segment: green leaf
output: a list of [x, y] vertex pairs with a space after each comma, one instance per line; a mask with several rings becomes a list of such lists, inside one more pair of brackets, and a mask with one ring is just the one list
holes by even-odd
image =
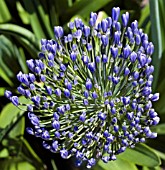
[[103, 1], [97, 0], [85, 0], [81, 1], [83, 0], [79, 1], [73, 4], [70, 8], [64, 9], [61, 10], [60, 16], [63, 18], [61, 19], [65, 21], [64, 22], [68, 21], [72, 16], [77, 15], [81, 15], [83, 17], [89, 16], [90, 12], [94, 12], [100, 9], [106, 5], [113, 0], [101, 0]]
[[0, 96], [4, 96], [4, 93], [6, 88], [4, 87], [0, 87]]
[[148, 34], [150, 33], [151, 22], [150, 21], [150, 11], [149, 4], [147, 5], [141, 10], [141, 14], [140, 18], [138, 22], [139, 22], [139, 27], [144, 29], [144, 32]]
[[155, 153], [163, 160], [165, 160], [165, 153], [161, 152], [157, 150], [154, 150]]
[[27, 162], [21, 162], [17, 164], [17, 168], [18, 166], [17, 170], [36, 170], [32, 165]]
[[165, 49], [165, 45], [164, 40], [165, 34], [164, 29], [165, 31], [164, 21], [165, 11], [163, 7], [165, 6], [165, 1], [163, 0], [150, 0], [150, 15], [151, 25], [152, 41], [155, 47], [155, 51], [153, 55], [153, 64], [155, 69], [154, 70], [154, 77], [153, 88], [155, 91], [158, 82], [158, 78], [160, 69], [160, 64], [163, 51]]
[[109, 163], [104, 163], [103, 161], [99, 161], [98, 164], [99, 165], [95, 167], [94, 170], [138, 170], [136, 166], [132, 163], [122, 159], [118, 158], [116, 159], [118, 160], [107, 162]]
[[155, 103], [155, 107], [156, 111], [160, 114], [165, 114], [165, 106], [164, 102], [165, 96], [165, 89], [164, 91], [165, 83], [165, 79], [163, 79], [160, 83], [158, 89], [157, 89], [160, 94], [160, 99]]
[[142, 169], [143, 170], [161, 170], [161, 168], [159, 167], [149, 168], [144, 166]]
[[[53, 38], [54, 37], [53, 28], [50, 27], [50, 23], [48, 14], [46, 13], [45, 12], [41, 3], [39, 0], [35, 0], [34, 3], [34, 4], [36, 8], [36, 12], [37, 12], [40, 23], [42, 26], [43, 30], [46, 35], [47, 39], [49, 36], [49, 38]], [[54, 12], [54, 18], [56, 17]]]
[[28, 68], [26, 64], [26, 59], [23, 48], [20, 47], [19, 49], [19, 53], [17, 50], [17, 54], [16, 54], [18, 58], [18, 61], [20, 65], [22, 70], [24, 73], [28, 73]]
[[13, 83], [10, 79], [6, 74], [4, 70], [0, 67], [0, 77], [5, 81], [11, 86], [15, 85]]
[[163, 124], [159, 124], [156, 126], [152, 127], [152, 131], [154, 131], [158, 133], [160, 135], [165, 135], [165, 123], [161, 123]]
[[125, 152], [119, 155], [118, 158], [125, 160], [127, 160], [129, 162], [135, 163], [135, 164], [143, 166], [151, 167], [155, 167], [160, 165], [160, 159], [151, 148], [144, 144], [137, 144], [135, 148], [133, 149], [131, 149], [127, 148]]
[[40, 48], [39, 49], [40, 45], [39, 47], [39, 41], [34, 34], [30, 31], [20, 26], [13, 24], [0, 24], [0, 32], [5, 34], [12, 35], [16, 37], [21, 37], [27, 40], [32, 45], [37, 49], [39, 50]]
[[0, 158], [5, 158], [9, 156], [8, 150], [5, 148], [1, 150], [0, 153]]
[[[21, 122], [19, 122], [18, 126], [17, 126], [15, 127], [15, 123], [16, 124], [17, 124], [19, 120], [23, 117], [24, 113], [24, 111], [19, 109], [16, 107], [11, 103], [10, 103], [6, 105], [3, 109], [0, 115], [0, 128], [4, 129], [0, 131], [0, 141], [2, 141], [2, 139], [10, 132], [11, 128], [13, 132], [10, 133], [10, 136], [13, 137], [20, 135], [23, 135], [24, 131], [24, 119], [21, 120]], [[30, 101], [29, 101], [24, 97], [20, 97], [19, 100], [20, 102], [25, 103], [30, 103]], [[15, 128], [17, 129], [13, 129], [14, 126]], [[24, 107], [21, 108], [24, 109]]]
[[29, 24], [30, 23], [30, 19], [28, 14], [24, 9], [19, 1], [16, 2], [16, 8], [17, 6], [18, 13], [21, 19], [24, 24]]
[[6, 22], [10, 20], [11, 18], [11, 16], [7, 6], [5, 2], [5, 0], [0, 0], [0, 9], [1, 7], [0, 14], [0, 23]]
[[43, 27], [40, 23], [40, 19], [38, 18], [37, 11], [34, 1], [35, 0], [26, 1], [28, 0], [23, 0], [24, 6], [25, 6], [25, 10], [28, 12], [29, 16], [32, 29], [34, 33], [38, 39], [46, 38], [46, 36], [43, 30]]

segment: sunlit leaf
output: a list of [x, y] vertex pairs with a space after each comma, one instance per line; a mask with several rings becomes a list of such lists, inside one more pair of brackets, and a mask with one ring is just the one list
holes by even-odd
[[127, 148], [126, 151], [118, 156], [120, 159], [127, 160], [129, 162], [136, 163], [134, 164], [150, 167], [154, 167], [160, 165], [160, 159], [151, 148], [144, 144], [137, 144], [135, 148], [133, 149], [131, 149]]
[[11, 16], [7, 6], [5, 0], [0, 0], [0, 9], [1, 7], [0, 14], [0, 23], [9, 21], [11, 18]]
[[104, 163], [103, 161], [99, 161], [98, 164], [99, 165], [97, 168], [97, 166], [93, 169], [96, 170], [138, 170], [136, 166], [132, 163], [125, 160], [123, 160], [119, 158], [117, 160], [108, 162], [109, 163]]

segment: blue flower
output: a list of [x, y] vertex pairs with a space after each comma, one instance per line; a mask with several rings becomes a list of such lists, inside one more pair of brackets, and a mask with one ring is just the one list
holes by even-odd
[[[68, 24], [70, 31], [69, 35], [65, 35], [63, 28], [59, 26], [54, 27], [55, 40], [51, 40], [41, 39], [41, 53], [39, 53], [39, 59], [35, 60], [31, 59], [27, 61], [27, 65], [32, 73], [26, 74], [19, 72], [17, 77], [21, 84], [18, 88], [18, 92], [30, 100], [33, 104], [27, 105], [28, 117], [31, 122], [31, 127], [27, 127], [27, 132], [43, 139], [43, 147], [55, 153], [60, 153], [62, 158], [66, 159], [72, 156], [76, 157], [76, 165], [80, 166], [84, 160], [88, 169], [96, 164], [96, 160], [101, 159], [106, 163], [112, 160], [116, 160], [116, 155], [125, 151], [127, 147], [133, 148], [136, 143], [145, 142], [146, 138], [154, 138], [158, 135], [151, 131], [150, 127], [158, 124], [160, 120], [157, 113], [152, 107], [152, 102], [159, 100], [159, 93], [153, 94], [152, 89], [153, 75], [154, 68], [151, 64], [151, 56], [154, 50], [153, 42], [149, 42], [148, 37], [142, 30], [138, 28], [138, 22], [134, 21], [129, 25], [129, 13], [127, 12], [121, 16], [122, 23], [118, 22], [120, 14], [120, 7], [112, 8], [112, 17], [105, 18], [98, 24], [97, 14], [92, 12], [89, 21], [89, 26], [85, 25], [81, 19], [76, 18], [75, 21]], [[19, 103], [18, 96], [12, 96], [11, 91], [6, 91], [5, 95], [15, 106], [24, 105], [26, 104]]]

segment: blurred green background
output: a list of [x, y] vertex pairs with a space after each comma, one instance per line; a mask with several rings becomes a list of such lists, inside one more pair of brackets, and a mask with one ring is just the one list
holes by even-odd
[[29, 135], [24, 132], [26, 126], [29, 122], [25, 118], [27, 114], [14, 107], [4, 96], [4, 90], [7, 89], [16, 94], [17, 92], [16, 87], [20, 84], [15, 77], [19, 70], [27, 74], [28, 70], [26, 64], [26, 60], [32, 58], [37, 58], [38, 53], [40, 50], [40, 39], [45, 38], [50, 39], [54, 38], [53, 27], [58, 25], [63, 26], [67, 33], [67, 23], [75, 17], [80, 17], [84, 22], [88, 23], [89, 15], [91, 11], [99, 13], [100, 18], [104, 18], [111, 14], [112, 7], [118, 6], [121, 8], [121, 12], [129, 11], [131, 15], [131, 21], [138, 20], [140, 28], [143, 28], [144, 32], [148, 34], [150, 41], [154, 42], [155, 50], [153, 57], [153, 64], [155, 68], [154, 76], [153, 91], [160, 93], [160, 100], [154, 104], [154, 108], [158, 112], [161, 119], [161, 123], [152, 129], [158, 133], [157, 139], [147, 140], [146, 144], [140, 144], [135, 147], [135, 149], [127, 149], [125, 153], [121, 154], [116, 161], [105, 164], [100, 161], [92, 170], [161, 170], [165, 169], [165, 9], [165, 0], [79, 0], [0, 0], [0, 170], [79, 170], [77, 169], [85, 170], [84, 167], [78, 168], [74, 167], [73, 160], [62, 160], [58, 154], [52, 154], [42, 148], [40, 140]]

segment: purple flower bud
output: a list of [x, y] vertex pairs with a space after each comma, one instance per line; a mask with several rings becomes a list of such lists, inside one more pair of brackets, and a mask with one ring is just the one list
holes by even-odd
[[135, 37], [135, 41], [137, 45], [140, 45], [141, 41], [141, 39], [140, 35], [136, 35]]
[[59, 114], [58, 116], [57, 112], [54, 112], [53, 117], [57, 122], [59, 119]]
[[151, 43], [149, 43], [146, 50], [147, 55], [152, 55], [154, 51], [154, 45]]
[[65, 89], [64, 92], [64, 94], [67, 98], [70, 97], [70, 91], [67, 89]]
[[80, 40], [82, 36], [82, 31], [80, 29], [76, 31], [73, 35], [73, 37], [77, 39], [77, 41], [81, 41]]
[[151, 87], [144, 87], [142, 91], [142, 94], [145, 96], [149, 96], [150, 95], [152, 90], [151, 91]]
[[74, 29], [74, 25], [75, 27], [74, 22], [69, 22], [69, 24], [68, 25], [71, 30]]
[[117, 123], [117, 118], [115, 117], [112, 118], [112, 123]]
[[50, 60], [54, 60], [54, 55], [52, 53], [48, 53], [48, 59]]
[[123, 26], [126, 27], [128, 23], [129, 19], [129, 13], [127, 11], [124, 15], [123, 13], [121, 17]]
[[57, 130], [61, 129], [60, 128], [60, 123], [56, 120], [55, 119], [52, 123], [52, 127]]
[[123, 55], [126, 60], [131, 53], [131, 49], [129, 45], [126, 45], [123, 50]]
[[46, 140], [49, 140], [50, 136], [49, 132], [46, 130], [42, 133], [42, 138]]
[[90, 27], [86, 26], [84, 26], [83, 31], [85, 37], [88, 37], [90, 34]]
[[26, 63], [28, 67], [31, 71], [34, 71], [35, 66], [34, 61], [33, 59], [29, 59], [31, 60], [27, 60]]
[[119, 83], [120, 79], [120, 77], [112, 77], [112, 81], [115, 85]]
[[121, 26], [120, 22], [116, 22], [115, 24], [115, 28], [118, 32], [119, 30], [120, 32]]
[[105, 19], [108, 21], [108, 28], [110, 28], [112, 24], [112, 19], [113, 18], [109, 17]]
[[113, 72], [116, 74], [120, 73], [119, 72], [119, 67], [118, 66], [114, 66]]
[[85, 121], [86, 115], [85, 113], [82, 113], [79, 118], [80, 121], [83, 122]]
[[160, 118], [156, 116], [157, 117], [154, 117], [152, 121], [152, 125], [154, 125], [154, 126], [158, 124], [160, 122]]
[[47, 93], [50, 95], [52, 95], [52, 88], [50, 86], [46, 86], [45, 88]]
[[88, 69], [93, 73], [94, 73], [96, 69], [95, 64], [93, 61], [92, 63], [88, 63]]
[[119, 17], [120, 13], [120, 8], [118, 7], [114, 7], [112, 10], [112, 17], [113, 21], [117, 21]]
[[60, 138], [60, 133], [57, 131], [54, 133], [56, 138]]
[[134, 79], [137, 80], [139, 77], [139, 72], [135, 71], [133, 74]]
[[88, 100], [87, 99], [83, 99], [83, 103], [86, 107], [88, 104]]
[[47, 44], [47, 40], [45, 39], [41, 39], [40, 43], [42, 44], [40, 45], [46, 45]]
[[114, 132], [118, 132], [119, 130], [119, 126], [118, 125], [114, 125]]
[[29, 90], [25, 90], [25, 96], [28, 98], [32, 97], [31, 96], [31, 92]]
[[41, 104], [40, 103], [40, 99], [41, 100], [39, 96], [34, 96], [30, 99], [37, 105]]
[[86, 47], [87, 45], [87, 50], [90, 51], [93, 49], [92, 45], [90, 43], [87, 43]]
[[104, 64], [107, 63], [108, 59], [106, 55], [104, 54], [103, 53], [102, 60], [102, 61]]
[[94, 99], [98, 98], [98, 94], [94, 91], [93, 93], [92, 91], [92, 95], [93, 99]]
[[121, 100], [122, 101], [124, 105], [128, 105], [130, 102], [130, 97], [129, 96], [127, 97], [122, 97]]
[[153, 96], [152, 94], [151, 101], [155, 101], [159, 100], [159, 93], [155, 93]]
[[111, 53], [114, 59], [115, 58], [118, 56], [118, 48], [116, 47], [111, 47]]
[[55, 26], [54, 29], [54, 33], [56, 38], [61, 38], [62, 37], [64, 33], [63, 28], [59, 26]]
[[84, 63], [84, 64], [88, 64], [89, 61], [88, 56], [84, 55], [83, 54], [82, 58], [81, 58]]
[[111, 113], [114, 114], [116, 113], [116, 111], [115, 107], [112, 107], [111, 109]]
[[108, 45], [109, 39], [106, 35], [103, 35], [102, 34], [101, 39], [103, 46], [107, 46]]
[[27, 105], [27, 110], [31, 112], [33, 111], [33, 106], [30, 104]]
[[127, 29], [127, 33], [126, 31], [127, 36], [129, 39], [130, 41], [132, 39], [134, 35], [133, 34], [132, 30], [129, 26]]
[[[145, 69], [145, 74], [148, 76], [154, 72], [154, 66], [150, 65], [152, 66], [147, 66], [146, 71]], [[152, 79], [151, 81], [153, 81]]]
[[101, 22], [101, 27], [103, 32], [105, 33], [107, 31], [108, 25], [108, 21], [105, 19], [104, 18]]
[[75, 18], [74, 22], [77, 29], [82, 27], [83, 25], [83, 23], [81, 19], [79, 18]]
[[28, 127], [26, 129], [27, 133], [30, 133], [28, 134], [34, 135], [34, 132], [32, 128]]
[[69, 81], [66, 85], [67, 88], [70, 92], [72, 89], [72, 85]]
[[85, 85], [87, 90], [91, 90], [92, 88], [92, 84], [91, 80], [87, 78], [86, 83]]
[[20, 105], [19, 104], [19, 100], [17, 96], [13, 96], [10, 98], [12, 103], [16, 106]]
[[128, 67], [127, 66], [124, 70], [124, 75], [126, 76], [130, 74], [130, 71]]
[[130, 54], [130, 61], [133, 63], [136, 61], [137, 55], [134, 51]]
[[26, 74], [24, 74], [20, 71], [17, 75], [17, 79], [22, 83], [23, 83], [27, 86], [29, 86], [29, 84], [28, 75]]
[[100, 56], [97, 56], [95, 57], [96, 63], [99, 63], [101, 59], [100, 60]]
[[138, 28], [138, 23], [136, 19], [135, 21], [131, 23], [131, 27], [133, 31], [134, 30]]
[[86, 99], [87, 97], [88, 99], [89, 93], [86, 89], [84, 92], [84, 96]]
[[7, 90], [6, 89], [4, 94], [6, 98], [10, 99], [11, 96], [12, 98], [12, 92]]
[[38, 66], [34, 68], [34, 72], [38, 74], [41, 74], [41, 71], [40, 66], [39, 68]]
[[98, 118], [103, 121], [105, 120], [107, 116], [106, 115], [105, 113], [101, 112], [98, 113]]
[[90, 16], [90, 20], [89, 23], [92, 28], [95, 24], [97, 19], [97, 14], [92, 12], [91, 12]]
[[67, 68], [66, 67], [64, 64], [60, 64], [60, 69], [64, 72], [65, 72]]
[[145, 54], [140, 54], [138, 58], [138, 60], [141, 66], [144, 67], [147, 62], [147, 58]]
[[120, 41], [120, 35], [119, 31], [116, 31], [114, 34], [114, 44], [118, 45]]

